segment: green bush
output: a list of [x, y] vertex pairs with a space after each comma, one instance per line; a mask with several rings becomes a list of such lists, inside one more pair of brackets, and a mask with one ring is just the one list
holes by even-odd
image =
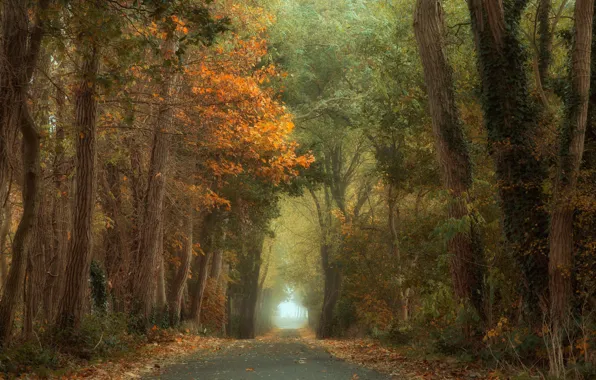
[[105, 272], [97, 261], [93, 260], [90, 267], [90, 285], [91, 293], [93, 301], [93, 305], [96, 312], [102, 313], [106, 313], [107, 309], [108, 301], [107, 282]]
[[98, 314], [94, 313], [85, 316], [79, 329], [75, 331], [63, 331], [58, 333], [55, 337], [55, 341], [61, 351], [88, 360], [97, 357], [103, 357], [120, 352], [127, 352], [137, 344], [140, 337], [129, 333], [128, 328], [129, 322], [126, 315], [118, 313], [108, 314]]
[[27, 342], [22, 344], [16, 345], [13, 348], [0, 351], [0, 373], [11, 374], [18, 375], [23, 372], [34, 372], [42, 377], [50, 370], [57, 369], [60, 365], [60, 361], [55, 351], [41, 347], [38, 342]]
[[442, 329], [438, 329], [430, 333], [433, 340], [434, 349], [439, 353], [449, 355], [458, 355], [469, 352], [471, 348], [471, 345], [464, 335], [463, 330], [460, 326], [452, 325], [453, 326], [448, 326]]
[[501, 332], [490, 338], [485, 338], [485, 349], [481, 350], [480, 355], [483, 360], [487, 362], [498, 361], [503, 361], [515, 363], [523, 362], [526, 363], [535, 363], [546, 360], [545, 351], [544, 339], [536, 334], [531, 332], [529, 328], [515, 327]]
[[410, 343], [413, 337], [412, 330], [408, 328], [404, 327], [397, 326], [393, 326], [382, 339], [388, 343], [394, 345], [406, 345]]
[[405, 326], [396, 324], [385, 330], [381, 330], [375, 327], [371, 330], [371, 336], [376, 339], [378, 339], [384, 344], [388, 345], [399, 346], [408, 345], [412, 341], [413, 337], [413, 329], [409, 326]]

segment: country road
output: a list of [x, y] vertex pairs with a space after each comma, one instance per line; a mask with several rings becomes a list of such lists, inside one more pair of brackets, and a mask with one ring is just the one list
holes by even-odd
[[344, 380], [360, 379], [381, 380], [389, 379], [389, 377], [367, 369], [363, 369], [335, 358], [324, 350], [316, 347], [311, 347], [300, 340], [297, 330], [280, 330], [270, 339], [265, 339], [238, 341], [213, 352], [206, 353], [202, 352], [186, 358], [182, 362], [171, 365], [162, 370], [161, 374], [152, 376], [146, 379], [182, 380], [187, 379], [210, 380], [230, 380], [271, 379], [312, 380], [321, 379]]

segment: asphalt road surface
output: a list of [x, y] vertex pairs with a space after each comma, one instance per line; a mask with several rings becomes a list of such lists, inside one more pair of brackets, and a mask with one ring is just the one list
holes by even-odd
[[208, 353], [202, 352], [187, 358], [183, 362], [166, 367], [161, 374], [146, 379], [159, 379], [172, 380], [176, 379], [223, 380], [279, 379], [300, 380], [330, 379], [335, 380], [384, 380], [390, 378], [370, 370], [361, 368], [335, 358], [322, 349], [310, 347], [299, 341], [297, 330], [280, 330], [278, 338], [270, 340], [253, 340], [237, 341], [217, 351]]

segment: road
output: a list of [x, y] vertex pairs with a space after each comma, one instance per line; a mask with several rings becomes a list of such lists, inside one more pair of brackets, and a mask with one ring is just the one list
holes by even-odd
[[390, 378], [376, 372], [358, 367], [335, 358], [322, 349], [311, 347], [300, 341], [297, 330], [288, 330], [280, 330], [273, 339], [237, 341], [214, 352], [196, 354], [187, 358], [183, 362], [166, 367], [161, 374], [146, 379], [182, 380], [187, 379], [210, 380], [235, 380], [268, 379], [311, 380], [320, 379], [343, 380], [385, 380]]

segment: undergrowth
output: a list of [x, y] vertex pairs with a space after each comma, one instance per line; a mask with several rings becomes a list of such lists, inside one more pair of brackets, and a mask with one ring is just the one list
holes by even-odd
[[[177, 329], [173, 329], [156, 325], [145, 334], [141, 334], [132, 329], [128, 315], [117, 313], [96, 313], [85, 316], [78, 330], [65, 330], [57, 332], [46, 331], [42, 328], [38, 328], [32, 339], [20, 341], [13, 341], [8, 348], [0, 349], [0, 379], [3, 375], [9, 378], [31, 373], [43, 378], [51, 376], [62, 376], [74, 368], [86, 366], [93, 363], [129, 357], [135, 353], [143, 344], [152, 343], [156, 344], [174, 341], [174, 336], [181, 332]], [[184, 333], [190, 333], [190, 329], [184, 328]]]

